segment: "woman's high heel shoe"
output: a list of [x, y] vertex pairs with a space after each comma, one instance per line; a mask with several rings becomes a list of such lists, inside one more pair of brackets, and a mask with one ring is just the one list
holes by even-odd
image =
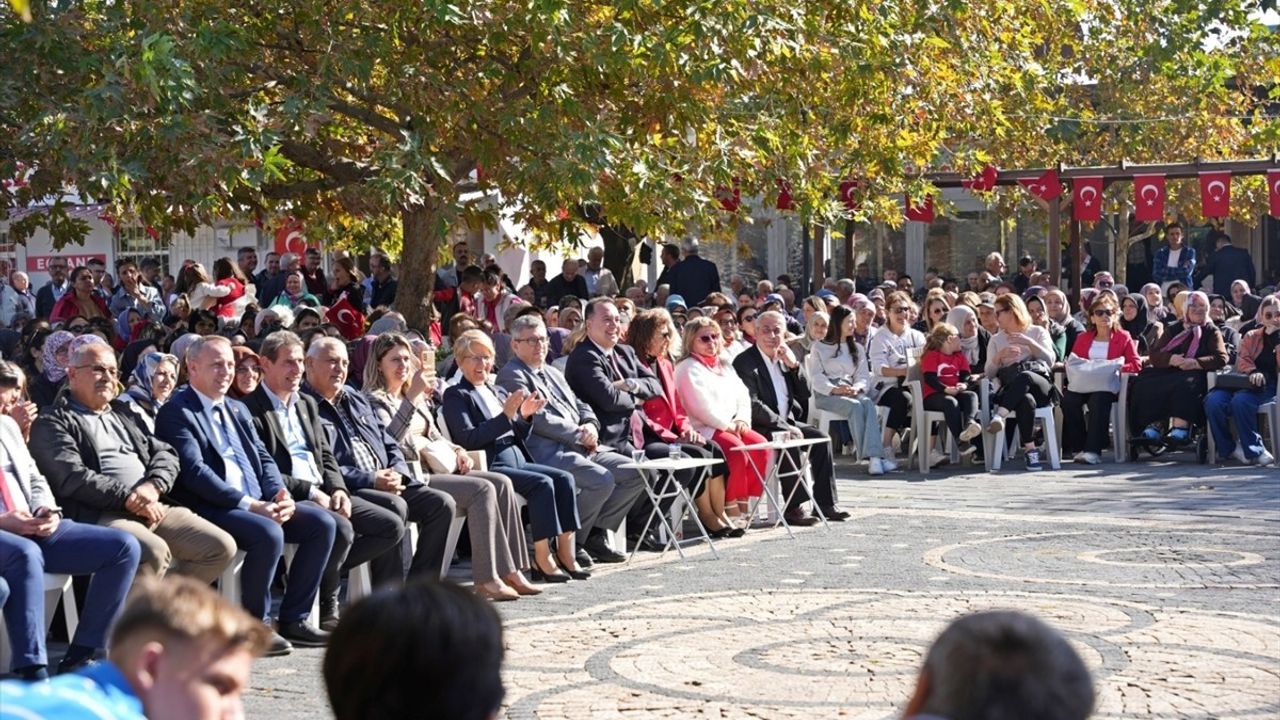
[[[530, 578], [533, 582], [542, 583], [562, 583], [569, 582], [572, 577], [562, 572], [556, 572], [548, 573], [539, 568], [536, 561], [530, 571]], [[552, 563], [553, 567], [558, 569], [553, 559]]]
[[561, 570], [574, 580], [586, 580], [591, 577], [591, 573], [582, 569], [578, 568], [576, 563], [566, 565], [565, 563], [557, 561]]

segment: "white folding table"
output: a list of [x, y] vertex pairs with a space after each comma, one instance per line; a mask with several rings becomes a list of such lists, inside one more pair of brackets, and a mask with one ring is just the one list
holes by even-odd
[[[697, 514], [694, 501], [698, 488], [705, 480], [707, 471], [719, 461], [712, 458], [679, 457], [675, 458], [647, 458], [642, 461], [623, 464], [620, 468], [637, 470], [644, 481], [644, 487], [654, 508], [639, 534], [640, 539], [646, 537], [656, 517], [665, 533], [665, 542], [662, 555], [674, 545], [682, 560], [686, 559], [680, 544], [678, 530], [683, 523], [685, 512], [690, 513], [702, 537], [708, 544], [714, 557], [719, 558], [714, 544]], [[698, 470], [697, 476], [692, 486], [692, 494], [674, 478], [676, 473], [685, 470]], [[661, 509], [661, 502], [669, 499], [681, 506], [675, 517], [669, 519]], [[633, 559], [638, 549], [638, 542], [628, 558], [628, 562]]]
[[[788, 535], [794, 538], [794, 534], [785, 519], [786, 508], [802, 483], [812, 501], [814, 497], [812, 483], [810, 479], [810, 456], [813, 446], [831, 442], [829, 438], [803, 438], [798, 438], [733, 447], [733, 451], [744, 452], [766, 449], [774, 452], [775, 457], [765, 473], [752, 462], [751, 467], [763, 485], [764, 493], [749, 506], [748, 517], [755, 517], [760, 501], [766, 497], [777, 510], [776, 517], [770, 525], [776, 527], [780, 522], [787, 531]], [[790, 493], [781, 496], [781, 477], [794, 475], [796, 482]], [[799, 462], [794, 461], [786, 450], [798, 450]], [[829, 528], [826, 518], [818, 511], [818, 516], [824, 527]], [[784, 461], [789, 462], [793, 469], [787, 472], [782, 471]], [[776, 494], [773, 488], [774, 483], [779, 488]]]

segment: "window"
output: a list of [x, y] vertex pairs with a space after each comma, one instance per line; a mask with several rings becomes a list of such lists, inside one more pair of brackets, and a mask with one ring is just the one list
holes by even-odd
[[[166, 239], [142, 226], [133, 225], [117, 227], [114, 234], [116, 262], [129, 258], [140, 265], [144, 259], [153, 258], [160, 262], [162, 274], [168, 273], [170, 268], [170, 257], [169, 244]], [[114, 268], [108, 270], [114, 274]]]

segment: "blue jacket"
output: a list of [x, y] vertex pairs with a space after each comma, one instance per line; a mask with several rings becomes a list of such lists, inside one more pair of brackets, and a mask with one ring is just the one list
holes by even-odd
[[[447, 388], [443, 396], [442, 409], [451, 440], [467, 450], [484, 450], [487, 462], [492, 463], [497, 450], [495, 442], [509, 431], [515, 434], [516, 445], [527, 460], [532, 462], [532, 457], [524, 443], [532, 425], [517, 413], [516, 420], [510, 420], [503, 414], [487, 419], [478, 389], [464, 377], [455, 385]], [[500, 402], [504, 402], [509, 393], [501, 386], [493, 386], [494, 391]]]
[[[212, 439], [214, 435], [211, 423], [195, 390], [188, 386], [178, 391], [161, 408], [156, 419], [156, 435], [177, 451], [180, 467], [178, 479], [170, 495], [174, 500], [194, 509], [228, 509], [236, 507], [244, 495], [226, 482], [224, 461]], [[278, 467], [254, 431], [249, 412], [241, 402], [228, 397], [224, 401], [261, 488], [262, 496], [253, 500], [271, 500], [284, 486]]]
[[1171, 282], [1179, 282], [1183, 284], [1189, 289], [1194, 289], [1193, 279], [1196, 263], [1196, 253], [1194, 248], [1184, 242], [1178, 265], [1172, 268], [1167, 267], [1170, 251], [1167, 244], [1161, 246], [1154, 255], [1152, 273], [1153, 281], [1161, 285]]
[[[371, 449], [380, 468], [392, 468], [402, 475], [402, 482], [407, 486], [422, 484], [414, 479], [396, 440], [377, 422], [374, 412], [367, 398], [348, 387], [343, 387], [335, 401], [346, 404], [354, 421], [354, 429]], [[374, 487], [374, 473], [360, 468], [356, 462], [351, 437], [339, 417], [337, 408], [317, 393], [308, 383], [304, 383], [300, 391], [314, 398], [318, 406], [322, 429], [326, 436], [347, 487], [353, 490]]]

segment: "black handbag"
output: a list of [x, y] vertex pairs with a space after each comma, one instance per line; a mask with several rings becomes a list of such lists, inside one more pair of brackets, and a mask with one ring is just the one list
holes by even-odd
[[1022, 360], [1016, 363], [1000, 368], [997, 372], [997, 377], [1000, 381], [1002, 386], [1010, 384], [1019, 374], [1025, 371], [1035, 373], [1047, 377], [1049, 376], [1049, 367], [1044, 361], [1036, 359], [1034, 360]]
[[1250, 380], [1250, 375], [1242, 373], [1231, 372], [1229, 373], [1221, 373], [1216, 375], [1214, 387], [1232, 390], [1253, 389], [1260, 387], [1254, 385]]

